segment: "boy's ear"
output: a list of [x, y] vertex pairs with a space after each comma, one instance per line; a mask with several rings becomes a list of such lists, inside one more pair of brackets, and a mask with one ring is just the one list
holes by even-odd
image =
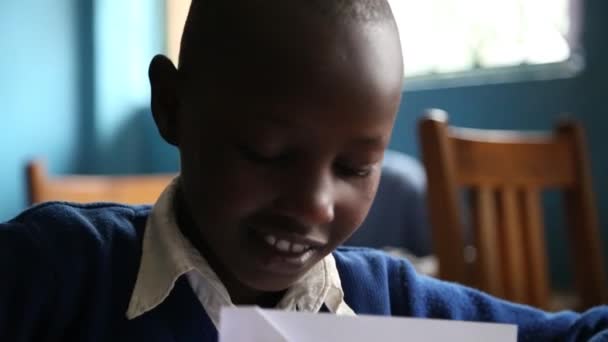
[[151, 87], [151, 108], [154, 120], [161, 135], [168, 143], [177, 146], [178, 142], [177, 135], [177, 115], [178, 111], [177, 82], [177, 71], [173, 63], [166, 57], [162, 55], [157, 55], [152, 60], [149, 67], [149, 76]]

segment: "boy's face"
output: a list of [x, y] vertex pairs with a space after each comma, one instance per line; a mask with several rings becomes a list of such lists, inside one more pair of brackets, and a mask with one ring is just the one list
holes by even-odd
[[400, 99], [402, 74], [400, 47], [396, 31], [390, 23], [354, 23], [328, 24], [327, 20], [292, 17], [256, 22], [247, 27], [247, 20], [256, 14], [242, 16], [246, 30], [239, 31], [239, 46], [229, 46], [221, 64], [200, 68], [195, 80], [182, 84], [174, 134], [181, 153], [182, 181], [184, 198], [204, 245], [202, 252], [229, 288], [231, 283], [258, 291], [278, 291], [288, 288], [315, 264], [348, 238], [362, 224], [376, 192], [384, 150], [387, 146]]

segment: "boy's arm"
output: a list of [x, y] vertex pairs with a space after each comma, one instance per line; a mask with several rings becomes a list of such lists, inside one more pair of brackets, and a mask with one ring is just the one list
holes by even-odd
[[0, 224], [0, 341], [40, 341], [42, 337], [37, 335], [43, 330], [52, 336], [52, 323], [48, 320], [52, 319], [52, 303], [54, 299], [51, 295], [53, 280], [53, 268], [51, 259], [46, 255], [44, 245], [37, 239], [34, 231], [18, 223], [12, 223]]
[[548, 313], [528, 306], [520, 305], [498, 299], [476, 290], [459, 285], [416, 274], [412, 267], [406, 261], [400, 260], [398, 268], [402, 281], [400, 290], [392, 289], [394, 294], [400, 293], [402, 303], [405, 310], [402, 314], [420, 317], [439, 318], [516, 324], [518, 328], [518, 336], [521, 341], [559, 340], [572, 341], [602, 340], [608, 336], [608, 306], [599, 306], [581, 314], [569, 311], [554, 313]]

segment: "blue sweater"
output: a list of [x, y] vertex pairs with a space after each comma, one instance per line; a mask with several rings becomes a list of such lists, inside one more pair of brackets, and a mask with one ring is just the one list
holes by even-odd
[[[133, 320], [127, 320], [125, 314], [134, 285], [141, 254], [142, 238], [150, 206], [135, 207], [110, 204], [78, 205], [59, 203], [48, 203], [30, 209], [9, 222], [0, 225], [0, 341], [216, 341], [217, 332], [185, 278], [181, 278], [167, 299], [160, 306]], [[505, 302], [468, 288], [418, 275], [407, 261], [390, 257], [372, 250], [357, 248], [340, 248], [334, 254], [348, 305], [357, 313], [512, 323], [519, 325], [519, 341], [563, 340], [568, 341], [588, 340], [593, 337], [597, 340], [608, 340], [608, 307], [599, 307], [582, 314], [571, 312], [550, 314], [528, 307]]]

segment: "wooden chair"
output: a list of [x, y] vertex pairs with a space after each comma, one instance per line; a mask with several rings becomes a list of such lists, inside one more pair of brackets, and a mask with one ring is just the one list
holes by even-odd
[[[598, 221], [590, 177], [590, 170], [583, 129], [576, 122], [565, 122], [558, 125], [553, 133], [526, 133], [522, 132], [482, 130], [448, 127], [446, 112], [432, 109], [419, 124], [423, 158], [428, 178], [428, 196], [434, 249], [438, 257], [440, 278], [475, 286], [491, 294], [514, 301], [528, 304], [551, 310], [548, 270], [541, 204], [541, 191], [554, 187], [564, 194], [568, 223], [568, 234], [580, 309], [608, 302], [607, 286], [599, 237]], [[475, 262], [465, 262], [465, 220], [468, 216], [476, 255]], [[463, 191], [468, 191], [471, 201], [463, 201]]]
[[57, 177], [50, 177], [47, 173], [43, 163], [35, 160], [28, 163], [26, 170], [26, 177], [28, 190], [29, 204], [34, 204], [54, 200], [76, 202], [99, 202], [104, 201], [131, 204], [153, 204], [164, 189], [170, 182], [174, 176], [169, 174], [151, 175], [108, 176], [86, 175], [69, 175]]

